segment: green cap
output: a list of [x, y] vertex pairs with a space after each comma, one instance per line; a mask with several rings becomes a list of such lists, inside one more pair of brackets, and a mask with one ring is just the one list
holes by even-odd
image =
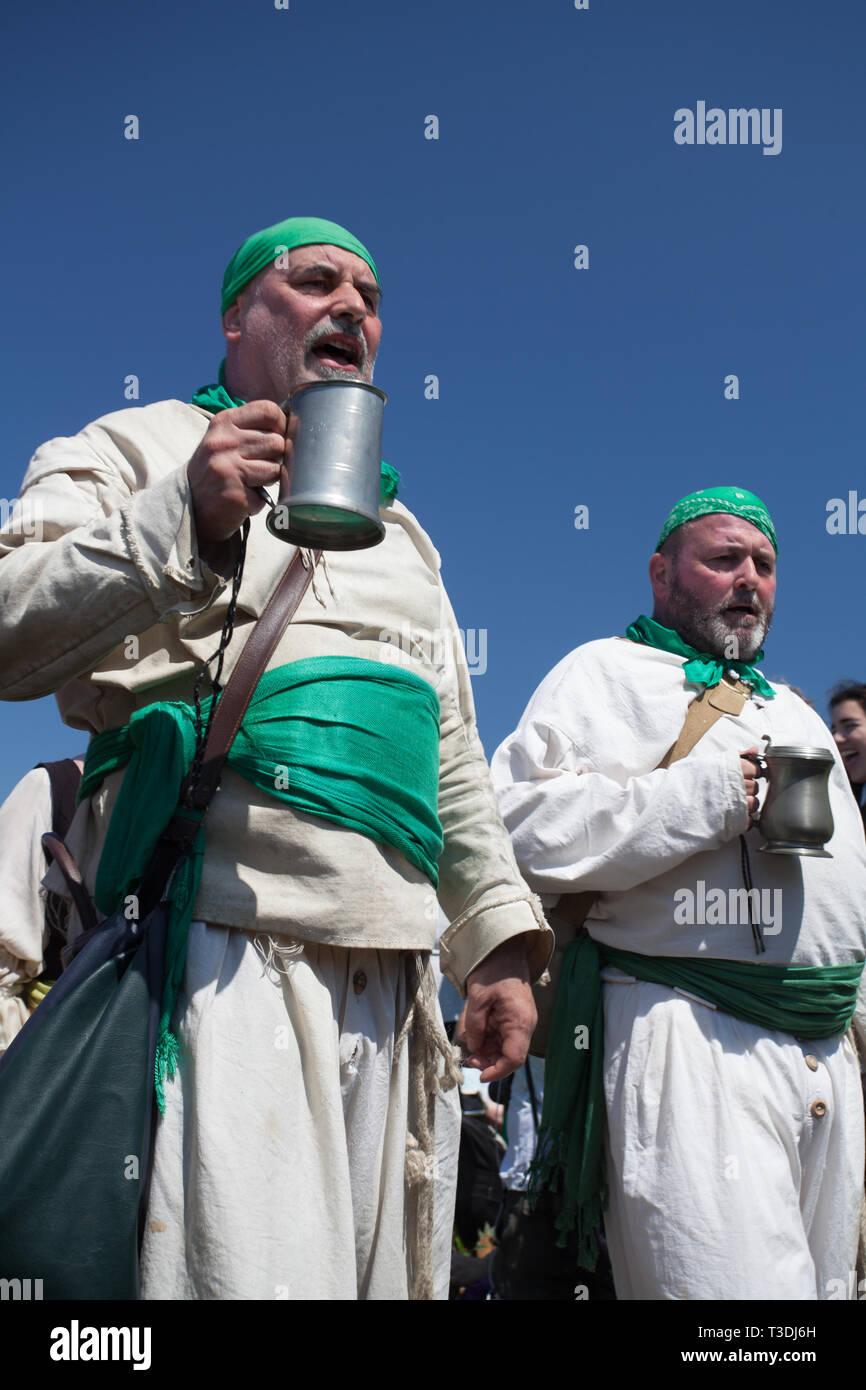
[[262, 270], [287, 251], [306, 245], [334, 245], [352, 252], [367, 262], [379, 285], [378, 272], [369, 252], [349, 231], [335, 223], [324, 219], [296, 217], [287, 219], [253, 234], [242, 243], [229, 262], [223, 278], [221, 312], [225, 312], [243, 288]]
[[688, 494], [677, 502], [666, 518], [656, 547], [658, 551], [671, 533], [680, 526], [703, 515], [715, 513], [728, 513], [742, 517], [756, 526], [769, 538], [777, 554], [778, 548], [775, 530], [767, 508], [760, 498], [745, 489], [734, 487], [714, 487]]

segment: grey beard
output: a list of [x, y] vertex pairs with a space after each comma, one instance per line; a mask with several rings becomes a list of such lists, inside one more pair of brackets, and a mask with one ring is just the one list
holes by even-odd
[[[720, 611], [700, 607], [689, 594], [674, 581], [670, 596], [676, 630], [682, 638], [694, 647], [724, 660], [750, 662], [761, 648], [771, 624], [773, 610], [758, 612], [756, 625], [745, 628], [734, 628]], [[756, 602], [754, 595], [742, 597], [743, 602]]]
[[329, 319], [327, 324], [318, 324], [310, 333], [304, 343], [305, 360], [312, 366], [319, 378], [324, 380], [333, 379], [345, 380], [350, 374], [347, 370], [322, 364], [318, 359], [312, 356], [312, 350], [317, 344], [333, 334], [344, 333], [357, 341], [360, 349], [360, 364], [352, 369], [352, 374], [359, 380], [370, 383], [373, 377], [373, 364], [369, 358], [366, 341], [362, 334], [354, 332]]

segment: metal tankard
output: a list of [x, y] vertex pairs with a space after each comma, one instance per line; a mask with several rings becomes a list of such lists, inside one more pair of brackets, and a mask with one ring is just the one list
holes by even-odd
[[283, 472], [277, 505], [265, 494], [271, 508], [265, 523], [274, 536], [295, 545], [334, 550], [363, 549], [382, 542], [386, 530], [379, 516], [382, 422], [386, 393], [362, 381], [327, 380], [303, 384], [282, 406], [289, 416], [288, 434], [294, 445], [292, 466]]
[[768, 842], [760, 848], [763, 852], [818, 857], [834, 857], [824, 847], [835, 831], [829, 798], [828, 779], [835, 760], [827, 748], [804, 745], [774, 745], [768, 741], [763, 754], [755, 758], [768, 780], [768, 791], [757, 823]]

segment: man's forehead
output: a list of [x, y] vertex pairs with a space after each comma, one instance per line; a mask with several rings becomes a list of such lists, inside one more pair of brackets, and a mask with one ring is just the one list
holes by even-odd
[[288, 265], [290, 269], [305, 267], [311, 265], [326, 265], [338, 270], [351, 270], [357, 278], [375, 284], [375, 279], [369, 266], [363, 258], [346, 249], [328, 244], [313, 244], [291, 249], [288, 254]]
[[701, 549], [720, 544], [749, 549], [754, 553], [762, 553], [775, 560], [775, 552], [769, 538], [756, 526], [745, 518], [729, 513], [709, 513], [688, 523], [686, 544], [691, 542]]

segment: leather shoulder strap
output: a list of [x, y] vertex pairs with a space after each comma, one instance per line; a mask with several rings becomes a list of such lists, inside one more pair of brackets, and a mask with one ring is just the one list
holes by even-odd
[[226, 757], [257, 685], [282, 635], [295, 613], [312, 580], [313, 572], [322, 553], [319, 549], [312, 552], [312, 562], [305, 566], [300, 548], [272, 594], [261, 616], [249, 636], [219, 700], [204, 752], [201, 770], [194, 792], [194, 806], [204, 810], [217, 788]]
[[75, 905], [83, 928], [87, 930], [95, 927], [97, 921], [95, 909], [84, 884], [78, 867], [62, 840], [55, 833], [47, 832], [41, 836], [41, 843], [46, 854], [56, 862], [66, 882]]
[[62, 759], [36, 764], [48, 772], [51, 787], [52, 805], [52, 832], [62, 839], [66, 834], [75, 812], [77, 795], [82, 773], [73, 759]]
[[[305, 564], [299, 548], [272, 594], [261, 616], [250, 634], [219, 700], [205, 748], [201, 772], [194, 790], [194, 807], [204, 811], [218, 786], [224, 762], [256, 687], [286, 627], [294, 615], [311, 581], [322, 551], [313, 551], [311, 563]], [[140, 917], [145, 918], [161, 897], [172, 870], [194, 841], [199, 822], [180, 813], [175, 813], [159, 840], [144, 871], [139, 891]], [[56, 833], [42, 837], [43, 848], [57, 861], [78, 909], [85, 932], [63, 951], [64, 967], [96, 927], [96, 915], [74, 860]]]

